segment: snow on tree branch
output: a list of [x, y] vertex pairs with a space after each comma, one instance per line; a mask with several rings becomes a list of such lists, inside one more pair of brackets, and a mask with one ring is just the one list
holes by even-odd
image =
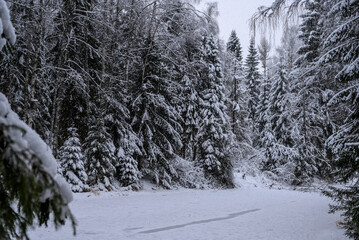
[[5, 46], [6, 42], [7, 41], [8, 41], [12, 44], [14, 44], [16, 40], [15, 30], [14, 29], [12, 24], [10, 20], [10, 16], [8, 8], [4, 0], [0, 0], [0, 50]]

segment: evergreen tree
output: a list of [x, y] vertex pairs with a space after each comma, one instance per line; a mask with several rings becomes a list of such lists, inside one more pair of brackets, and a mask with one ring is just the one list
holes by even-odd
[[129, 108], [130, 97], [128, 93], [131, 80], [126, 78], [128, 77], [123, 68], [126, 61], [126, 57], [127, 51], [132, 50], [130, 44], [133, 44], [131, 39], [126, 39], [128, 36], [125, 29], [128, 27], [128, 14], [132, 14], [137, 9], [128, 9], [128, 2], [124, 1], [115, 5], [109, 1], [105, 1], [100, 4], [102, 11], [102, 15], [98, 16], [102, 23], [102, 34], [99, 39], [101, 43], [100, 47], [101, 65], [101, 71], [100, 80], [97, 85], [98, 86], [93, 93], [102, 96], [103, 106], [102, 107], [105, 114], [104, 120], [113, 141], [115, 148], [115, 154], [118, 159], [115, 164], [116, 170], [115, 176], [119, 181], [122, 186], [129, 187], [137, 190], [141, 188], [140, 180], [141, 174], [138, 168], [138, 163], [136, 159], [142, 154], [141, 149], [142, 144], [134, 131], [130, 123], [131, 118]]
[[249, 51], [248, 55], [245, 62], [246, 70], [246, 81], [248, 92], [248, 101], [247, 103], [249, 111], [249, 118], [251, 119], [253, 132], [255, 132], [256, 126], [258, 105], [259, 103], [259, 99], [260, 89], [259, 91], [260, 83], [260, 75], [258, 69], [259, 62], [258, 59], [258, 54], [255, 45], [254, 39], [252, 38], [250, 42]]
[[[125, 145], [123, 150], [122, 146], [118, 151], [119, 165], [118, 170], [121, 184], [124, 186], [129, 186], [134, 190], [138, 190], [142, 187], [141, 186], [140, 182], [141, 174], [138, 168], [138, 162], [134, 159], [132, 151], [128, 149], [129, 147]], [[128, 141], [128, 140], [125, 135], [123, 141]]]
[[63, 146], [59, 150], [58, 156], [61, 168], [62, 175], [66, 178], [67, 182], [71, 184], [71, 188], [73, 192], [80, 192], [87, 191], [88, 187], [86, 183], [88, 178], [84, 168], [84, 157], [82, 151], [82, 146], [79, 139], [76, 128], [69, 128], [68, 130], [69, 134], [69, 138], [65, 141]]
[[300, 16], [302, 20], [302, 22], [299, 27], [300, 34], [299, 32], [298, 38], [304, 43], [299, 48], [297, 52], [300, 56], [296, 61], [298, 65], [298, 61], [306, 61], [310, 63], [315, 61], [319, 55], [319, 50], [321, 39], [320, 12], [321, 14], [321, 0], [312, 0], [305, 3], [305, 8], [306, 12]]
[[1, 14], [0, 21], [2, 28], [1, 26], [0, 33], [0, 51], [1, 51], [12, 44], [14, 44], [16, 40], [15, 30], [13, 26], [13, 24], [10, 18], [9, 10], [4, 0], [1, 0], [0, 3]]
[[258, 47], [259, 55], [259, 59], [262, 65], [263, 70], [262, 83], [262, 90], [260, 93], [260, 100], [258, 108], [258, 129], [260, 136], [263, 134], [263, 130], [265, 127], [267, 119], [269, 101], [270, 83], [269, 79], [270, 77], [268, 73], [268, 65], [270, 49], [271, 49], [269, 42], [263, 37], [260, 42], [260, 44]]
[[230, 73], [231, 81], [230, 85], [231, 91], [229, 99], [231, 122], [232, 130], [236, 137], [238, 141], [245, 141], [245, 134], [243, 130], [246, 126], [244, 126], [244, 120], [246, 116], [243, 112], [245, 108], [245, 104], [243, 87], [244, 79], [244, 71], [242, 63], [242, 51], [241, 47], [240, 42], [235, 31], [232, 31], [229, 40], [227, 44], [227, 51], [230, 55], [231, 60], [230, 69]]
[[289, 89], [288, 75], [283, 64], [281, 62], [277, 64], [275, 73], [271, 80], [272, 84], [272, 88], [270, 90], [269, 102], [267, 110], [264, 114], [264, 119], [266, 120], [266, 124], [262, 133], [263, 138], [262, 140], [266, 158], [263, 166], [264, 170], [270, 171], [275, 174], [279, 181], [283, 181], [289, 183], [293, 183], [294, 180], [293, 175], [295, 170], [294, 167], [294, 160], [298, 154], [295, 148], [293, 148], [292, 130], [291, 107], [291, 96]]
[[103, 93], [107, 96], [105, 101], [107, 106], [106, 110], [105, 121], [111, 135], [115, 149], [115, 154], [118, 158], [114, 166], [117, 168], [116, 177], [123, 186], [130, 186], [134, 189], [140, 189], [141, 187], [139, 181], [141, 174], [138, 168], [138, 163], [136, 158], [142, 154], [141, 148], [142, 144], [137, 136], [128, 122], [130, 118], [130, 113], [122, 99], [121, 96], [124, 96], [119, 88], [122, 84], [113, 75], [109, 81], [114, 83]]
[[140, 180], [141, 174], [138, 168], [138, 163], [136, 158], [142, 154], [141, 148], [142, 144], [137, 136], [133, 131], [131, 125], [127, 123], [130, 116], [128, 110], [123, 103], [117, 101], [116, 98], [112, 98], [111, 96], [116, 96], [116, 93], [112, 93], [109, 97], [108, 107], [106, 112], [108, 112], [105, 118], [108, 126], [109, 132], [113, 141], [115, 149], [115, 154], [119, 160], [114, 163], [114, 165], [116, 168], [116, 177], [120, 182], [122, 186], [129, 186], [134, 189], [141, 189]]
[[183, 150], [182, 156], [186, 159], [195, 160], [196, 156], [196, 150], [198, 129], [200, 124], [199, 101], [199, 94], [195, 88], [193, 81], [192, 82], [186, 74], [183, 78], [184, 92], [184, 100], [181, 109], [182, 110], [183, 128], [182, 134]]
[[[75, 232], [75, 221], [68, 206], [72, 199], [72, 196], [67, 184], [62, 178], [56, 175], [56, 162], [48, 147], [35, 131], [19, 119], [18, 115], [11, 110], [8, 100], [3, 93], [0, 92], [0, 201], [1, 208], [0, 223], [0, 238], [7, 240], [28, 238], [27, 232], [29, 227], [33, 227], [36, 224], [42, 225], [43, 224], [47, 225], [51, 214], [55, 227], [65, 224], [65, 218], [69, 217]], [[14, 44], [16, 39], [15, 31], [12, 24], [6, 2], [0, 0], [0, 53], [5, 45], [5, 50], [11, 48], [10, 44]]]
[[283, 64], [279, 62], [276, 73], [273, 77], [272, 82], [272, 87], [270, 93], [269, 100], [270, 104], [269, 108], [271, 112], [271, 124], [274, 134], [275, 138], [287, 146], [293, 144], [290, 137], [291, 133], [290, 124], [290, 117], [289, 113], [291, 109], [290, 106], [290, 95], [289, 88], [288, 75], [284, 68]]
[[136, 92], [135, 99], [132, 105], [133, 117], [132, 123], [135, 131], [143, 144], [143, 155], [140, 159], [140, 166], [143, 173], [152, 176], [156, 183], [170, 189], [172, 180], [177, 174], [171, 163], [177, 155], [176, 153], [182, 146], [180, 133], [181, 129], [179, 122], [180, 114], [171, 102], [175, 96], [174, 92], [176, 88], [174, 84], [173, 79], [169, 78], [168, 71], [170, 68], [169, 62], [162, 58], [166, 55], [162, 54], [155, 43], [152, 47], [149, 41], [144, 58], [143, 73], [138, 86], [140, 90]]
[[51, 22], [51, 17], [49, 16], [48, 3], [41, 1], [32, 1], [16, 0], [11, 3], [12, 21], [18, 33], [16, 48], [12, 49], [10, 54], [0, 53], [0, 58], [4, 60], [0, 64], [0, 88], [4, 90], [12, 106], [30, 127], [37, 131], [43, 138], [48, 137], [50, 129], [50, 118], [49, 109], [51, 105], [50, 85], [49, 76], [49, 69], [47, 65], [47, 58], [48, 48], [45, 40], [48, 34], [48, 27]]
[[230, 37], [227, 43], [227, 51], [231, 53], [234, 57], [238, 64], [241, 64], [243, 59], [242, 56], [242, 50], [239, 39], [235, 30], [232, 30]]
[[[315, 92], [315, 88], [308, 85], [304, 87], [300, 82], [300, 78], [299, 77], [296, 86], [303, 86], [301, 89], [298, 89], [294, 96], [296, 96], [293, 109], [293, 133], [295, 133], [293, 137], [294, 144], [297, 149], [299, 154], [296, 159], [297, 170], [295, 174], [299, 181], [303, 181], [310, 182], [313, 177], [318, 175], [319, 171], [319, 167], [326, 168], [326, 164], [324, 158], [324, 142], [325, 142], [323, 130], [324, 126], [324, 119], [322, 110], [319, 104], [318, 92]], [[312, 81], [313, 76], [308, 76], [306, 80]]]
[[[68, 206], [72, 199], [71, 191], [64, 179], [56, 175], [56, 161], [52, 155], [48, 147], [36, 132], [19, 119], [18, 115], [12, 111], [6, 97], [0, 92], [0, 198], [1, 211], [0, 220], [0, 239], [19, 239], [28, 238], [27, 232], [29, 227], [37, 225], [47, 225], [51, 215], [54, 223], [57, 227], [65, 223], [65, 218], [69, 217], [74, 229], [75, 225], [75, 221]], [[5, 3], [0, 0], [0, 12], [2, 12]], [[2, 17], [0, 13], [0, 21]]]
[[86, 171], [88, 175], [88, 182], [90, 186], [96, 186], [103, 189], [111, 190], [115, 174], [115, 168], [114, 164], [116, 164], [115, 149], [111, 136], [108, 132], [102, 117], [98, 117], [90, 128], [87, 138], [85, 140], [85, 154], [87, 159], [85, 163]]
[[270, 111], [269, 108], [270, 103], [268, 102], [270, 101], [269, 97], [270, 93], [271, 85], [270, 79], [264, 79], [262, 86], [262, 90], [260, 94], [260, 100], [258, 108], [258, 131], [260, 136], [262, 136], [264, 133], [263, 132], [266, 127], [265, 126], [267, 123], [268, 119], [268, 115]]
[[203, 79], [201, 79], [201, 90], [200, 94], [201, 100], [201, 123], [198, 136], [199, 140], [199, 154], [198, 158], [200, 165], [204, 168], [205, 172], [216, 179], [221, 184], [229, 187], [233, 186], [232, 171], [232, 164], [228, 156], [229, 133], [231, 133], [227, 130], [228, 124], [228, 117], [226, 113], [224, 87], [222, 77], [221, 63], [218, 57], [218, 49], [214, 36], [205, 36], [203, 39], [203, 63], [204, 67], [203, 72]]
[[55, 155], [59, 147], [67, 137], [66, 131], [73, 124], [77, 129], [81, 139], [85, 138], [88, 131], [88, 120], [93, 110], [91, 102], [97, 101], [93, 99], [97, 97], [100, 90], [101, 74], [102, 67], [99, 38], [99, 34], [96, 30], [95, 24], [99, 18], [99, 13], [96, 11], [97, 1], [93, 0], [86, 1], [80, 0], [63, 0], [55, 5], [54, 29], [49, 37], [52, 40], [51, 45], [51, 55], [50, 64], [55, 70], [53, 74], [54, 79], [52, 92], [53, 104], [52, 117], [51, 121], [52, 143]]
[[359, 74], [359, 38], [357, 33], [359, 5], [357, 0], [351, 1], [339, 0], [332, 4], [332, 8], [327, 15], [334, 16], [337, 20], [333, 27], [331, 32], [323, 43], [326, 50], [324, 54], [318, 61], [323, 64], [329, 64], [339, 62], [342, 64], [342, 69], [336, 74], [336, 80], [346, 82], [349, 86], [342, 90], [333, 97], [330, 103], [331, 105], [341, 102], [345, 102], [350, 110], [344, 122], [332, 136], [328, 140], [328, 144], [333, 150], [337, 157], [334, 160], [334, 164], [338, 167], [335, 173], [337, 180], [348, 184], [343, 188], [333, 188], [326, 194], [339, 203], [330, 207], [332, 212], [339, 210], [344, 212], [345, 221], [344, 226], [346, 230], [346, 234], [353, 239], [359, 239], [359, 183], [358, 179], [359, 159], [359, 131], [359, 86], [358, 82]]
[[308, 181], [315, 176], [319, 176], [319, 170], [323, 171], [327, 168], [324, 153], [324, 146], [325, 138], [324, 131], [325, 125], [324, 110], [325, 106], [322, 106], [322, 88], [320, 80], [322, 77], [315, 64], [320, 53], [321, 29], [319, 20], [321, 11], [320, 1], [308, 1], [305, 5], [306, 12], [301, 16], [302, 22], [299, 28], [299, 33], [298, 37], [303, 43], [299, 48], [297, 52], [299, 56], [295, 62], [294, 69], [291, 75], [293, 79], [294, 104], [293, 113], [295, 120], [294, 127], [298, 133], [294, 138], [295, 144], [299, 152], [296, 162], [297, 167], [295, 175], [301, 181]]
[[291, 26], [287, 26], [284, 28], [281, 40], [281, 46], [278, 48], [276, 50], [281, 60], [285, 67], [285, 70], [289, 73], [291, 73], [293, 69], [294, 65], [295, 62], [298, 57], [298, 53], [297, 52], [300, 45], [300, 41], [297, 36], [298, 36], [298, 32], [299, 30], [297, 25], [293, 25]]
[[268, 79], [268, 65], [270, 53], [271, 48], [270, 44], [266, 38], [264, 37], [262, 37], [260, 43], [259, 47], [258, 45], [259, 59], [263, 68], [263, 77], [264, 79]]

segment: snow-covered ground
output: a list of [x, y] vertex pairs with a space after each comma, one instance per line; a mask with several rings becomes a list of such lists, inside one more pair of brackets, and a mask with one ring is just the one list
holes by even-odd
[[53, 227], [37, 229], [30, 234], [31, 239], [61, 240], [66, 239], [95, 240], [155, 240], [167, 239], [172, 240], [219, 240], [261, 240], [341, 240], [345, 239], [344, 230], [338, 228], [336, 223], [340, 218], [339, 214], [333, 215], [327, 213], [330, 200], [317, 193], [308, 193], [285, 190], [274, 190], [254, 187], [229, 190], [177, 190], [167, 191], [161, 190], [153, 191], [149, 190], [140, 192], [115, 192], [95, 194], [91, 193], [74, 194], [74, 200], [70, 205], [78, 221], [77, 236], [73, 237], [69, 223], [56, 232]]

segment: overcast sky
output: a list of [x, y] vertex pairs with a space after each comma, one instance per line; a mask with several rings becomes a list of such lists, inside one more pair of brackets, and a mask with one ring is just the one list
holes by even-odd
[[[246, 56], [251, 34], [249, 27], [249, 20], [256, 11], [260, 6], [270, 6], [274, 0], [217, 0], [219, 13], [218, 20], [220, 31], [220, 38], [226, 42], [228, 41], [230, 34], [232, 30], [236, 30], [238, 36], [240, 40], [244, 54], [244, 58]], [[208, 0], [203, 0], [199, 7], [202, 11], [205, 5], [206, 7], [206, 2], [215, 2]], [[257, 32], [257, 39], [259, 39], [260, 34]]]

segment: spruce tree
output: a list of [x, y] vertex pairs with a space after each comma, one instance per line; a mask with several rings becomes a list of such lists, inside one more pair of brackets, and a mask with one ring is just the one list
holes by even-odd
[[283, 181], [289, 183], [293, 183], [294, 180], [293, 175], [295, 170], [294, 167], [294, 158], [297, 157], [297, 152], [293, 145], [292, 134], [291, 101], [290, 102], [291, 96], [289, 89], [288, 75], [283, 64], [279, 62], [276, 67], [276, 71], [271, 79], [272, 85], [270, 91], [268, 108], [264, 116], [266, 123], [262, 132], [263, 139], [262, 142], [265, 152], [266, 159], [263, 166], [264, 170], [270, 171], [275, 174], [279, 181]]
[[262, 39], [261, 37], [260, 45], [258, 46], [259, 58], [260, 61], [263, 69], [263, 73], [261, 81], [262, 81], [261, 86], [260, 96], [260, 100], [258, 108], [258, 129], [260, 137], [263, 133], [263, 130], [265, 127], [267, 119], [266, 116], [268, 112], [269, 99], [270, 83], [268, 71], [269, 54], [270, 52], [271, 47], [267, 39], [263, 37]]
[[88, 120], [92, 111], [90, 101], [97, 96], [99, 89], [102, 66], [101, 59], [99, 36], [95, 23], [100, 22], [99, 17], [99, 13], [96, 8], [97, 0], [61, 0], [55, 5], [54, 29], [49, 37], [51, 40], [51, 55], [50, 64], [55, 70], [53, 73], [54, 77], [52, 97], [53, 100], [51, 125], [52, 137], [52, 143], [55, 155], [58, 149], [67, 137], [66, 131], [73, 124], [77, 129], [81, 139], [85, 138], [88, 131]]
[[219, 53], [216, 41], [213, 36], [205, 36], [203, 39], [203, 57], [202, 59], [204, 67], [203, 72], [203, 77], [201, 80], [201, 90], [200, 94], [201, 100], [200, 104], [201, 110], [201, 123], [198, 136], [199, 140], [199, 153], [198, 160], [200, 164], [204, 169], [207, 175], [214, 177], [220, 184], [229, 187], [233, 186], [232, 171], [232, 164], [228, 155], [229, 136], [230, 132], [228, 130], [228, 117], [226, 113], [224, 86], [222, 77], [221, 63], [218, 55]]
[[[134, 190], [138, 190], [141, 189], [140, 178], [141, 178], [141, 174], [138, 168], [138, 162], [132, 157], [133, 152], [129, 151], [129, 149], [125, 147], [125, 150], [121, 147], [118, 151], [117, 157], [119, 158], [119, 162], [118, 171], [120, 183], [124, 186], [129, 187]], [[126, 137], [123, 141], [127, 141]]]
[[182, 140], [183, 144], [182, 151], [182, 156], [186, 159], [195, 160], [196, 156], [197, 135], [200, 122], [199, 103], [199, 94], [196, 89], [193, 81], [191, 81], [189, 77], [185, 75], [182, 80], [182, 84], [184, 85], [183, 102], [181, 108], [183, 123]]
[[134, 130], [143, 144], [143, 154], [138, 159], [141, 171], [145, 175], [151, 176], [155, 182], [167, 188], [171, 188], [172, 180], [177, 177], [177, 173], [172, 164], [173, 160], [177, 157], [177, 153], [182, 146], [181, 135], [180, 137], [181, 127], [179, 121], [181, 118], [180, 114], [172, 101], [176, 98], [175, 93], [177, 87], [169, 72], [171, 68], [171, 63], [164, 58], [165, 55], [156, 43], [151, 43], [148, 38], [144, 51], [142, 71], [141, 76], [138, 80], [138, 91], [136, 91], [132, 105], [133, 118], [132, 123]]
[[[50, 216], [56, 227], [65, 224], [65, 217], [69, 217], [74, 228], [76, 223], [67, 204], [72, 201], [71, 191], [63, 178], [56, 174], [56, 161], [48, 147], [36, 132], [19, 119], [18, 115], [12, 111], [6, 97], [0, 92], [0, 202], [1, 208], [0, 223], [0, 238], [5, 240], [9, 239], [28, 239], [27, 230], [31, 227], [38, 225], [46, 225], [50, 219]], [[0, 0], [0, 11], [4, 3]]]
[[299, 27], [299, 33], [298, 38], [304, 43], [299, 48], [297, 52], [300, 56], [296, 61], [298, 65], [298, 61], [307, 61], [309, 64], [316, 60], [320, 53], [319, 51], [321, 39], [321, 28], [320, 24], [321, 10], [321, 0], [312, 0], [305, 3], [305, 8], [306, 12], [300, 16], [302, 20], [302, 22]]
[[[75, 221], [67, 204], [72, 201], [72, 195], [64, 179], [56, 174], [56, 162], [49, 148], [36, 132], [23, 122], [19, 118], [17, 114], [13, 112], [5, 95], [0, 92], [0, 203], [1, 207], [0, 222], [0, 238], [5, 240], [29, 238], [27, 232], [29, 227], [33, 227], [36, 225], [47, 225], [51, 215], [55, 226], [57, 227], [64, 224], [67, 217], [70, 219], [75, 233]], [[0, 0], [0, 51], [9, 49], [16, 39], [15, 30], [10, 19], [9, 11], [5, 1]]]
[[50, 126], [50, 118], [49, 109], [51, 106], [51, 80], [47, 57], [48, 51], [46, 39], [49, 31], [49, 25], [52, 23], [49, 14], [49, 4], [42, 1], [34, 1], [14, 0], [10, 6], [10, 10], [12, 13], [12, 22], [17, 31], [17, 41], [16, 48], [11, 49], [11, 54], [8, 54], [0, 52], [0, 59], [2, 59], [0, 66], [0, 89], [3, 89], [8, 98], [10, 103], [20, 116], [28, 125], [39, 133], [42, 138], [49, 136]]
[[290, 95], [289, 88], [288, 73], [286, 72], [282, 63], [279, 63], [275, 74], [272, 79], [272, 87], [270, 91], [269, 102], [270, 103], [269, 108], [271, 112], [271, 117], [270, 121], [276, 139], [286, 145], [291, 145], [292, 143], [290, 137], [291, 132], [290, 127], [290, 117], [289, 113], [291, 109], [290, 106]]
[[88, 190], [88, 185], [86, 184], [88, 177], [85, 171], [84, 164], [84, 156], [82, 150], [82, 145], [80, 141], [78, 133], [76, 128], [68, 128], [69, 135], [68, 139], [64, 142], [63, 146], [59, 149], [58, 158], [60, 163], [61, 169], [62, 174], [70, 185], [73, 192], [82, 192]]
[[113, 182], [115, 174], [115, 168], [114, 164], [116, 164], [115, 149], [111, 136], [108, 131], [105, 125], [102, 117], [96, 117], [92, 125], [85, 140], [85, 154], [86, 158], [85, 165], [86, 171], [88, 175], [88, 183], [90, 187], [94, 186], [98, 187], [103, 190], [105, 189], [110, 190], [113, 188]]
[[232, 30], [230, 37], [227, 43], [227, 51], [234, 55], [236, 62], [237, 60], [240, 65], [242, 61], [242, 50], [239, 39], [235, 30]]
[[359, 239], [359, 183], [358, 179], [359, 159], [359, 86], [358, 82], [359, 74], [359, 53], [358, 48], [359, 44], [358, 29], [358, 18], [359, 6], [358, 1], [351, 1], [341, 0], [333, 4], [331, 9], [327, 15], [335, 17], [337, 21], [334, 25], [330, 33], [324, 42], [324, 46], [326, 50], [323, 55], [318, 61], [322, 64], [329, 64], [339, 62], [342, 64], [342, 69], [336, 74], [336, 80], [347, 83], [347, 87], [336, 94], [330, 102], [330, 106], [342, 102], [346, 103], [350, 110], [344, 122], [332, 136], [328, 139], [327, 143], [332, 149], [336, 156], [333, 163], [337, 168], [334, 174], [337, 180], [348, 184], [343, 188], [331, 188], [327, 195], [333, 198], [338, 204], [331, 206], [331, 212], [338, 211], [344, 211], [344, 226], [346, 230], [346, 235], [354, 239]]
[[252, 128], [255, 133], [257, 118], [257, 110], [259, 102], [259, 98], [260, 90], [259, 91], [260, 83], [260, 75], [258, 69], [259, 62], [258, 58], [258, 54], [256, 49], [255, 46], [255, 42], [253, 38], [252, 38], [250, 42], [249, 50], [248, 55], [245, 61], [246, 73], [246, 80], [248, 95], [248, 99], [247, 106], [249, 110], [249, 118], [251, 119], [252, 123]]
[[[138, 168], [138, 157], [142, 154], [141, 149], [142, 143], [132, 128], [131, 123], [131, 116], [129, 108], [131, 99], [129, 94], [131, 86], [131, 81], [125, 77], [124, 66], [127, 61], [126, 56], [127, 52], [133, 50], [130, 45], [133, 44], [134, 39], [127, 35], [128, 28], [132, 23], [128, 23], [128, 15], [133, 16], [135, 9], [129, 9], [128, 2], [119, 2], [115, 5], [111, 2], [105, 1], [100, 4], [102, 10], [101, 15], [97, 18], [103, 23], [101, 26], [102, 35], [98, 38], [100, 39], [101, 73], [98, 85], [92, 92], [97, 95], [104, 96], [102, 99], [103, 103], [105, 124], [112, 138], [115, 149], [115, 155], [118, 159], [115, 164], [116, 170], [115, 177], [123, 187], [128, 187], [137, 190], [141, 188], [140, 180], [141, 174]], [[141, 39], [136, 39], [136, 41], [141, 41]], [[96, 28], [97, 32], [100, 29]], [[136, 66], [131, 67], [136, 68]]]
[[114, 153], [118, 160], [113, 164], [116, 168], [116, 173], [115, 177], [120, 181], [121, 185], [126, 187], [129, 186], [134, 189], [141, 189], [140, 182], [141, 173], [138, 168], [138, 161], [135, 159], [142, 154], [141, 148], [142, 144], [140, 140], [128, 122], [130, 118], [130, 114], [121, 97], [123, 96], [119, 87], [121, 86], [117, 78], [114, 77], [109, 81], [115, 83], [104, 93], [107, 94], [106, 103], [107, 107], [105, 117], [105, 122], [112, 139], [115, 148]]
[[[116, 97], [120, 94], [113, 92], [109, 92], [110, 96], [108, 98], [108, 106], [106, 110], [107, 113], [105, 117], [106, 122], [115, 148], [114, 153], [118, 160], [114, 164], [116, 171], [115, 178], [118, 179], [122, 186], [131, 188], [137, 190], [141, 188], [140, 180], [141, 174], [138, 168], [138, 161], [135, 159], [142, 154], [142, 149], [141, 151], [142, 144], [136, 134], [133, 130], [131, 125], [127, 122], [129, 119], [129, 110], [125, 106], [123, 102], [120, 102]], [[114, 84], [113, 91], [119, 90], [121, 89], [117, 89], [117, 85]]]
[[327, 106], [322, 106], [322, 93], [325, 89], [327, 83], [321, 84], [321, 78], [323, 78], [315, 65], [320, 53], [321, 29], [320, 19], [321, 9], [320, 1], [315, 0], [313, 1], [308, 1], [305, 5], [306, 12], [301, 16], [302, 22], [299, 28], [299, 33], [298, 37], [303, 43], [297, 51], [298, 57], [294, 63], [294, 68], [291, 75], [293, 79], [293, 90], [295, 98], [293, 104], [293, 118], [295, 119], [294, 132], [298, 133], [294, 138], [295, 146], [298, 150], [298, 156], [296, 160], [297, 169], [295, 174], [299, 181], [305, 181], [310, 182], [312, 177], [319, 176], [319, 169], [323, 172], [327, 168], [324, 154], [325, 152], [324, 145], [325, 139], [324, 132], [325, 124], [324, 111]]
[[230, 66], [230, 74], [231, 82], [229, 86], [231, 90], [229, 98], [230, 116], [232, 130], [238, 141], [246, 141], [244, 130], [245, 126], [245, 120], [246, 114], [244, 114], [245, 105], [243, 85], [244, 83], [244, 75], [242, 51], [241, 45], [239, 40], [235, 31], [232, 31], [229, 39], [227, 43], [227, 52], [229, 53], [231, 61]]

